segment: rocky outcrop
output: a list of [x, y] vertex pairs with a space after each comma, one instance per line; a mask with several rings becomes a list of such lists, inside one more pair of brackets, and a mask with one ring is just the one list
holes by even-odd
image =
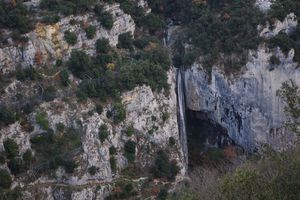
[[[227, 129], [230, 137], [238, 144], [244, 147], [246, 150], [251, 151], [261, 147], [261, 145], [268, 144], [274, 148], [279, 150], [284, 149], [293, 144], [296, 136], [285, 127], [286, 117], [284, 110], [285, 104], [277, 94], [277, 90], [282, 86], [282, 83], [291, 79], [298, 85], [300, 85], [300, 71], [297, 67], [297, 64], [293, 62], [294, 51], [292, 49], [286, 57], [278, 48], [274, 53], [268, 49], [262, 47], [256, 52], [251, 52], [244, 73], [236, 77], [227, 77], [219, 69], [214, 68], [211, 74], [211, 83], [207, 74], [201, 70], [199, 65], [195, 64], [190, 69], [185, 72], [186, 98], [188, 108], [195, 111], [202, 111], [208, 113], [210, 118]], [[274, 54], [280, 59], [280, 64], [275, 66], [271, 65], [269, 59]]]
[[272, 4], [273, 0], [256, 0], [256, 4], [262, 12], [263, 10], [264, 12], [269, 10]]
[[277, 20], [276, 20], [271, 26], [269, 22], [266, 22], [266, 25], [262, 26], [261, 24], [258, 28], [259, 32], [259, 36], [265, 38], [271, 38], [277, 35], [281, 32], [283, 32], [289, 34], [296, 29], [298, 23], [297, 18], [297, 16], [293, 13], [288, 14], [286, 17], [283, 21]]
[[[81, 49], [92, 56], [95, 52], [95, 43], [98, 38], [107, 38], [112, 46], [116, 46], [118, 42], [118, 36], [125, 32], [129, 32], [133, 33], [135, 29], [135, 24], [130, 15], [126, 14], [119, 8], [119, 4], [112, 4], [104, 8], [114, 16], [114, 23], [112, 29], [108, 30], [101, 26], [96, 17], [91, 14], [87, 14], [80, 16], [69, 16], [61, 19], [58, 23], [53, 25], [37, 24], [35, 30], [25, 35], [30, 40], [24, 45], [11, 45], [0, 49], [0, 72], [5, 73], [13, 71], [18, 65], [27, 66], [31, 65], [33, 66], [40, 65], [38, 66], [48, 65], [55, 62], [58, 59], [65, 60], [69, 57], [70, 53], [73, 49]], [[64, 39], [64, 32], [68, 30], [74, 32], [77, 36], [77, 43], [73, 46], [68, 45]], [[87, 39], [84, 28], [89, 25], [97, 26], [96, 36], [92, 39]]]

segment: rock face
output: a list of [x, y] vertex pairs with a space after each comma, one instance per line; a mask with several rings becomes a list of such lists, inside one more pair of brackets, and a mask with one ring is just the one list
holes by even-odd
[[[245, 72], [237, 77], [228, 78], [218, 69], [213, 69], [210, 82], [207, 74], [199, 69], [199, 65], [195, 64], [188, 70], [185, 73], [186, 99], [188, 108], [195, 111], [202, 111], [208, 113], [210, 118], [226, 128], [230, 137], [238, 144], [242, 146], [249, 151], [255, 150], [264, 144], [268, 144], [279, 150], [286, 148], [292, 144], [295, 138], [294, 134], [287, 130], [284, 126], [287, 119], [284, 110], [284, 103], [280, 97], [276, 94], [282, 83], [291, 79], [298, 85], [300, 85], [300, 71], [297, 67], [297, 64], [293, 62], [294, 51], [292, 49], [286, 57], [278, 48], [276, 52], [272, 52], [262, 47], [257, 51], [250, 54], [249, 62], [247, 63]], [[271, 66], [269, 59], [274, 54], [280, 59], [281, 63], [277, 66]]]
[[[270, 38], [275, 36], [281, 32], [284, 32], [288, 34], [292, 32], [292, 31], [296, 29], [298, 23], [296, 15], [293, 13], [288, 14], [286, 17], [283, 21], [277, 20], [271, 25], [273, 26], [271, 26], [269, 22], [267, 22], [266, 26], [259, 26], [258, 28], [260, 31], [260, 37], [266, 38]], [[272, 28], [270, 27], [274, 27]]]
[[269, 10], [272, 4], [273, 0], [256, 0], [256, 4], [259, 8], [260, 10], [265, 11]]
[[[175, 73], [171, 70], [168, 75], [168, 81], [171, 87], [169, 94], [159, 93], [153, 92], [149, 86], [145, 86], [137, 87], [132, 91], [127, 92], [122, 95], [122, 101], [126, 111], [126, 120], [119, 124], [115, 124], [106, 114], [112, 105], [107, 105], [100, 116], [96, 111], [95, 113], [95, 104], [91, 101], [81, 104], [73, 100], [66, 102], [60, 99], [41, 104], [38, 110], [47, 112], [49, 127], [55, 131], [58, 123], [62, 123], [67, 127], [74, 127], [82, 131], [82, 149], [76, 159], [79, 165], [73, 175], [68, 175], [60, 167], [55, 173], [55, 179], [44, 175], [23, 188], [26, 184], [26, 178], [20, 177], [14, 179], [14, 184], [22, 186], [25, 193], [24, 199], [29, 199], [33, 196], [37, 195], [45, 195], [40, 197], [42, 199], [57, 199], [56, 195], [66, 198], [66, 191], [63, 187], [69, 186], [81, 188], [68, 195], [73, 199], [102, 199], [109, 194], [112, 188], [113, 181], [119, 178], [123, 169], [127, 167], [128, 163], [124, 155], [124, 145], [128, 140], [132, 140], [136, 142], [136, 162], [140, 164], [143, 170], [149, 170], [156, 155], [157, 150], [168, 148], [170, 136], [175, 139], [176, 144], [170, 154], [171, 160], [176, 160], [181, 170], [181, 174], [185, 173], [183, 166], [183, 159], [179, 139], [177, 120], [177, 106], [175, 90]], [[13, 138], [20, 147], [20, 154], [30, 148], [30, 137], [37, 134], [44, 132], [35, 122], [35, 112], [30, 118], [31, 123], [34, 124], [34, 130], [30, 131], [23, 130], [19, 122], [17, 122], [0, 131], [0, 151], [3, 150], [3, 141], [7, 138]], [[113, 146], [118, 150], [115, 156], [117, 164], [117, 171], [113, 173], [111, 169], [109, 148]], [[106, 124], [108, 128], [109, 134], [108, 138], [103, 142], [99, 141], [99, 128], [102, 124]], [[131, 124], [132, 124], [136, 133], [132, 136], [128, 137], [124, 131]], [[95, 175], [88, 174], [88, 168], [94, 166], [98, 169]], [[57, 189], [58, 182], [63, 188]], [[166, 113], [168, 117], [163, 117], [161, 113]], [[5, 164], [2, 168], [8, 168]]]
[[[135, 29], [135, 24], [131, 16], [126, 14], [119, 8], [119, 4], [112, 4], [104, 8], [114, 16], [114, 23], [112, 29], [108, 30], [101, 26], [96, 17], [90, 14], [79, 16], [71, 16], [63, 18], [56, 24], [53, 25], [37, 24], [35, 30], [25, 35], [30, 39], [25, 45], [13, 45], [2, 48], [0, 48], [0, 73], [7, 73], [15, 70], [15, 67], [21, 64], [23, 66], [29, 66], [44, 65], [53, 63], [58, 59], [65, 60], [69, 57], [70, 53], [73, 49], [81, 49], [91, 55], [95, 53], [95, 43], [97, 39], [102, 38], [108, 39], [111, 45], [115, 47], [118, 42], [118, 36], [123, 33], [128, 32], [134, 33]], [[77, 43], [73, 46], [68, 45], [64, 39], [64, 32], [68, 30], [74, 32], [77, 36]], [[84, 28], [89, 25], [97, 26], [96, 36], [92, 39], [87, 39]]]

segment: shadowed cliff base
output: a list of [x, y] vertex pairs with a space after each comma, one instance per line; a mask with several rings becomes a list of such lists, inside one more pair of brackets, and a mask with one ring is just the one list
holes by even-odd
[[198, 166], [209, 165], [215, 165], [220, 163], [229, 161], [235, 158], [242, 150], [236, 146], [234, 141], [229, 137], [225, 128], [220, 125], [216, 123], [208, 117], [207, 113], [189, 110], [186, 110], [187, 126], [187, 133], [189, 169], [192, 169]]

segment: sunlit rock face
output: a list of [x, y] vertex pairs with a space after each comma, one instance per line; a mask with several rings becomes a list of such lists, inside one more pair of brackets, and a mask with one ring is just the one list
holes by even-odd
[[[284, 149], [293, 144], [295, 137], [285, 126], [287, 118], [284, 109], [285, 104], [281, 98], [277, 95], [277, 91], [281, 88], [282, 83], [291, 79], [298, 85], [300, 85], [300, 71], [297, 67], [297, 64], [293, 62], [294, 51], [292, 49], [286, 57], [278, 48], [276, 52], [271, 52], [267, 49], [261, 47], [258, 51], [250, 53], [248, 62], [242, 74], [229, 77], [225, 75], [219, 69], [214, 68], [211, 74], [211, 78], [201, 69], [199, 65], [195, 64], [190, 69], [185, 72], [185, 79], [187, 107], [192, 110], [206, 112], [210, 118], [227, 129], [229, 136], [238, 144], [250, 152], [259, 148], [266, 143], [279, 150]], [[276, 66], [272, 66], [269, 60], [274, 53], [280, 59], [281, 63]]]
[[[26, 66], [32, 65], [33, 66], [54, 63], [58, 59], [67, 60], [70, 54], [73, 49], [79, 49], [84, 50], [87, 54], [92, 55], [95, 53], [95, 43], [100, 38], [107, 38], [112, 46], [116, 46], [118, 42], [118, 36], [123, 33], [128, 32], [134, 33], [135, 29], [135, 24], [131, 16], [125, 13], [119, 8], [119, 4], [112, 4], [104, 8], [114, 16], [114, 23], [112, 29], [108, 30], [101, 26], [101, 25], [93, 15], [89, 14], [74, 16], [63, 17], [58, 23], [53, 25], [37, 24], [34, 30], [26, 34], [29, 40], [26, 44], [13, 45], [9, 45], [0, 49], [0, 73], [7, 73], [15, 70], [15, 67], [19, 65]], [[64, 31], [69, 31], [74, 32], [77, 36], [77, 43], [72, 46], [67, 44], [64, 38]], [[87, 26], [92, 25], [97, 27], [96, 36], [92, 39], [87, 39], [84, 28], [81, 26]]]
[[275, 0], [256, 0], [256, 4], [259, 8], [260, 10], [265, 12], [269, 10], [271, 8], [272, 2]]

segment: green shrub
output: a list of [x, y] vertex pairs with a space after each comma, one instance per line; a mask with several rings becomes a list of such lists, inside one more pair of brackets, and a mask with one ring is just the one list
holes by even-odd
[[142, 49], [143, 49], [149, 45], [150, 43], [150, 42], [159, 44], [159, 40], [155, 37], [151, 36], [144, 36], [137, 38], [134, 40], [134, 44], [137, 48]]
[[61, 81], [62, 85], [67, 86], [71, 83], [69, 79], [69, 75], [67, 71], [68, 70], [62, 70], [59, 74]]
[[13, 111], [2, 105], [0, 105], [0, 126], [7, 125], [14, 123], [17, 119], [16, 113], [13, 112]]
[[73, 160], [65, 160], [63, 163], [63, 165], [67, 173], [74, 173], [75, 169], [78, 167], [77, 163]]
[[126, 111], [122, 103], [116, 103], [114, 105], [113, 104], [112, 115], [114, 123], [118, 124], [119, 123], [126, 119]]
[[22, 157], [24, 162], [25, 162], [25, 164], [28, 168], [33, 160], [33, 155], [31, 150], [29, 149], [27, 150], [26, 150]]
[[45, 130], [48, 130], [49, 128], [49, 124], [48, 117], [46, 112], [38, 112], [36, 115], [36, 121], [41, 128]]
[[96, 42], [96, 52], [99, 53], [105, 53], [105, 54], [109, 52], [110, 48], [109, 41], [108, 39], [98, 39]]
[[103, 110], [103, 108], [101, 104], [96, 104], [96, 111], [100, 116], [102, 114]]
[[13, 158], [17, 156], [18, 156], [19, 152], [19, 148], [17, 143], [14, 140], [10, 139], [6, 139], [3, 143], [3, 144], [5, 151], [7, 157], [9, 158]]
[[115, 173], [117, 169], [117, 165], [116, 160], [114, 156], [111, 156], [110, 158], [110, 162], [111, 170], [114, 174]]
[[163, 123], [167, 121], [170, 117], [170, 114], [167, 112], [162, 112], [162, 117]]
[[60, 18], [58, 15], [53, 15], [55, 16], [44, 16], [42, 20], [42, 22], [46, 23], [47, 24], [54, 24], [59, 22]]
[[0, 190], [0, 199], [11, 200], [17, 200], [21, 199], [22, 196], [21, 187], [19, 186], [15, 187], [14, 189], [10, 190]]
[[3, 169], [0, 169], [0, 187], [1, 187], [5, 189], [9, 189], [11, 185], [12, 181], [11, 177], [8, 171]]
[[[82, 143], [81, 142], [81, 135], [79, 131], [72, 128], [68, 128], [63, 134], [55, 134], [52, 132], [44, 133], [36, 135], [30, 139], [32, 149], [34, 149], [35, 153], [35, 157], [34, 161], [36, 162], [35, 165], [39, 165], [41, 163], [50, 162], [50, 169], [57, 169], [58, 166], [63, 166], [69, 174], [73, 171], [77, 166], [75, 162], [70, 159], [70, 155], [66, 158], [63, 156], [67, 156], [71, 152], [81, 147]], [[45, 167], [48, 169], [48, 166]]]
[[57, 123], [56, 126], [57, 131], [62, 132], [64, 132], [65, 128], [65, 125], [62, 123]]
[[96, 33], [96, 27], [91, 25], [89, 26], [85, 29], [86, 35], [88, 39], [93, 39], [95, 37]]
[[115, 155], [117, 153], [117, 149], [113, 146], [112, 145], [109, 149], [110, 156], [111, 155]]
[[6, 164], [5, 163], [6, 159], [5, 152], [0, 152], [0, 165]]
[[41, 91], [43, 95], [43, 99], [48, 102], [51, 101], [53, 101], [56, 97], [56, 88], [52, 85], [49, 86], [44, 89], [44, 91]]
[[113, 17], [109, 12], [105, 11], [104, 11], [102, 6], [96, 5], [94, 9], [94, 10], [98, 17], [98, 21], [100, 21], [101, 25], [105, 28], [110, 30], [113, 26], [114, 20], [113, 22]]
[[123, 33], [119, 35], [118, 40], [118, 46], [119, 48], [132, 49], [133, 45], [133, 38], [131, 33], [129, 32], [125, 32], [127, 33]]
[[126, 128], [125, 132], [128, 137], [131, 137], [135, 132], [135, 128], [134, 130], [133, 124], [131, 124]]
[[169, 137], [169, 144], [170, 146], [174, 146], [176, 143], [176, 141], [174, 137]]
[[152, 31], [157, 31], [163, 28], [164, 26], [164, 22], [158, 15], [151, 13], [147, 14], [149, 15], [144, 16], [142, 20], [141, 21], [142, 25], [146, 27], [151, 31], [154, 32]]
[[251, 164], [247, 163], [237, 169], [231, 175], [229, 172], [221, 182], [221, 186], [220, 191], [223, 198], [230, 200], [242, 200], [251, 199], [249, 200], [260, 199], [270, 200], [277, 199], [297, 199], [300, 194], [299, 188], [300, 184], [300, 158], [300, 154], [299, 146], [295, 148], [281, 153], [274, 152], [270, 152], [264, 155], [263, 159], [251, 161]]
[[29, 80], [34, 81], [41, 80], [42, 78], [42, 77], [36, 70], [36, 69], [31, 66], [30, 66], [23, 69], [17, 69], [16, 74], [16, 78], [21, 81], [24, 81]]
[[127, 159], [129, 163], [133, 163], [135, 160], [136, 147], [136, 143], [134, 141], [130, 140], [129, 140], [125, 143], [124, 150], [125, 151], [124, 154]]
[[156, 178], [165, 178], [171, 181], [175, 181], [175, 177], [179, 171], [179, 169], [176, 163], [177, 162], [170, 161], [168, 156], [166, 152], [164, 151], [159, 151], [152, 167], [151, 171], [152, 175]]
[[45, 9], [54, 13], [55, 14], [59, 13], [65, 15], [77, 14], [80, 13], [85, 12], [91, 9], [91, 5], [92, 7], [96, 1], [94, 0], [80, 0], [76, 1], [70, 0], [62, 0], [58, 1], [54, 0], [41, 0], [40, 4], [40, 8], [43, 9]]
[[77, 42], [77, 35], [74, 33], [70, 31], [65, 31], [64, 34], [64, 38], [66, 42], [70, 45], [75, 45]]
[[90, 175], [95, 175], [97, 171], [97, 168], [94, 166], [92, 166], [88, 168], [88, 171]]
[[26, 166], [25, 167], [25, 163], [22, 159], [18, 158], [14, 158], [7, 163], [10, 170], [12, 174], [17, 175], [21, 173], [25, 172]]
[[82, 78], [86, 77], [86, 73], [94, 67], [90, 57], [83, 51], [72, 50], [71, 55], [69, 60], [67, 63], [68, 66], [70, 71], [76, 76], [80, 78]]
[[29, 32], [33, 27], [29, 18], [29, 13], [26, 7], [23, 3], [22, 1], [16, 1], [14, 6], [11, 6], [11, 4], [7, 2], [1, 0], [0, 5], [0, 27], [3, 28], [9, 28], [17, 31], [21, 33], [22, 34]]
[[113, 20], [113, 16], [108, 12], [103, 12], [99, 18], [102, 26], [105, 27], [105, 28], [110, 30], [113, 26], [114, 22]]
[[99, 128], [99, 138], [102, 143], [107, 139], [109, 135], [109, 131], [107, 126], [106, 124], [102, 124]]
[[279, 65], [280, 64], [280, 60], [274, 55], [273, 54], [270, 58], [270, 63], [273, 65]]
[[168, 190], [165, 188], [164, 188], [160, 189], [160, 190], [157, 197], [158, 200], [166, 200], [168, 195]]
[[280, 48], [284, 53], [288, 53], [289, 50], [294, 47], [294, 41], [285, 33], [280, 33], [274, 37], [270, 39], [269, 43], [269, 47], [271, 48], [280, 47]]

